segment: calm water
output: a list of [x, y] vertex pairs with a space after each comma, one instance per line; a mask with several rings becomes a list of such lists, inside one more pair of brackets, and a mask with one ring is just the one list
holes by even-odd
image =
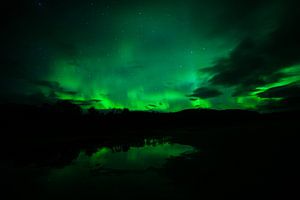
[[116, 146], [112, 148], [104, 147], [98, 147], [95, 152], [88, 153], [83, 149], [78, 152], [78, 156], [65, 166], [60, 167], [42, 166], [38, 166], [33, 163], [29, 166], [17, 167], [10, 168], [8, 175], [10, 178], [8, 182], [15, 192], [22, 196], [30, 195], [32, 198], [43, 199], [53, 199], [59, 197], [74, 199], [98, 198], [135, 198], [152, 199], [158, 197], [174, 197], [176, 190], [175, 186], [171, 184], [171, 180], [161, 171], [170, 160], [179, 157], [184, 157], [199, 151], [192, 146], [173, 143], [165, 140], [149, 139], [145, 139], [142, 146], [130, 146], [126, 151], [122, 151], [120, 147]]
[[234, 139], [240, 132], [231, 128], [233, 135], [223, 134], [215, 132], [193, 136], [184, 137], [151, 139], [131, 138], [121, 138], [110, 141], [73, 141], [48, 142], [47, 145], [39, 143], [33, 146], [26, 144], [9, 146], [1, 158], [0, 173], [0, 194], [8, 199], [55, 199], [157, 199], [232, 199], [273, 199], [281, 194], [295, 194], [299, 191], [291, 180], [292, 180], [299, 168], [295, 163], [298, 154], [288, 150], [290, 146], [285, 146], [288, 151], [278, 151], [278, 147], [283, 144], [279, 142], [270, 142], [268, 137], [263, 143], [261, 138], [253, 140], [249, 139], [253, 133]]

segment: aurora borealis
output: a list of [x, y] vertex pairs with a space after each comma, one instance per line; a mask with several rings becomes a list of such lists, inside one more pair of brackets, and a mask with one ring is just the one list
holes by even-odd
[[299, 2], [291, 0], [248, 0], [244, 1], [232, 0], [153, 0], [149, 1], [127, 0], [26, 0], [7, 3], [1, 18], [6, 21], [2, 33], [0, 88], [1, 88], [0, 101], [36, 104], [54, 102], [58, 100], [69, 100], [84, 107], [94, 107], [100, 109], [125, 108], [136, 110], [176, 111], [190, 108], [237, 109], [294, 109], [300, 107], [300, 53]]

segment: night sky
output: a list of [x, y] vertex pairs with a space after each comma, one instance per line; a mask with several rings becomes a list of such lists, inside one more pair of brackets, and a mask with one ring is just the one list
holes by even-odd
[[1, 5], [1, 24], [0, 102], [33, 104], [52, 103], [58, 100], [68, 100], [85, 108], [94, 107], [98, 109], [127, 108], [135, 110], [175, 111], [192, 108], [235, 109], [275, 110], [296, 109], [300, 108], [300, 2], [291, 0], [127, 0], [17, 0]]

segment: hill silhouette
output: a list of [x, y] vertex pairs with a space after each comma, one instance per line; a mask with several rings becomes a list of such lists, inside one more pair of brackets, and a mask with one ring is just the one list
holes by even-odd
[[142, 135], [157, 130], [201, 129], [213, 129], [218, 127], [245, 126], [250, 126], [256, 124], [265, 125], [269, 123], [275, 123], [278, 121], [283, 124], [296, 120], [300, 111], [279, 112], [269, 113], [259, 113], [255, 111], [241, 110], [222, 110], [200, 109], [193, 109], [183, 110], [178, 112], [168, 113], [149, 111], [131, 111], [127, 109], [115, 109], [104, 112], [91, 108], [84, 111], [77, 105], [69, 101], [60, 101], [55, 104], [44, 104], [40, 106], [15, 104], [4, 104], [0, 105], [1, 115], [1, 129], [8, 131], [14, 135], [20, 137], [41, 136], [39, 137], [52, 136], [98, 136], [127, 135], [130, 133], [143, 130]]

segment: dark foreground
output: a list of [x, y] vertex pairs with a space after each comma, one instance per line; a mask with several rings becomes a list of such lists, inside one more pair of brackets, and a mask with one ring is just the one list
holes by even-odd
[[48, 106], [41, 108], [26, 106], [2, 105], [1, 136], [1, 185], [2, 195], [8, 194], [7, 199], [19, 198], [24, 199], [145, 199], [163, 198], [170, 199], [271, 199], [279, 198], [286, 199], [299, 199], [299, 142], [298, 138], [299, 126], [299, 112], [285, 112], [269, 114], [262, 114], [246, 111], [233, 111], [191, 110], [175, 113], [157, 113], [131, 112], [124, 110], [107, 114], [99, 114], [94, 109], [83, 115], [75, 105], [63, 104], [55, 107]]

